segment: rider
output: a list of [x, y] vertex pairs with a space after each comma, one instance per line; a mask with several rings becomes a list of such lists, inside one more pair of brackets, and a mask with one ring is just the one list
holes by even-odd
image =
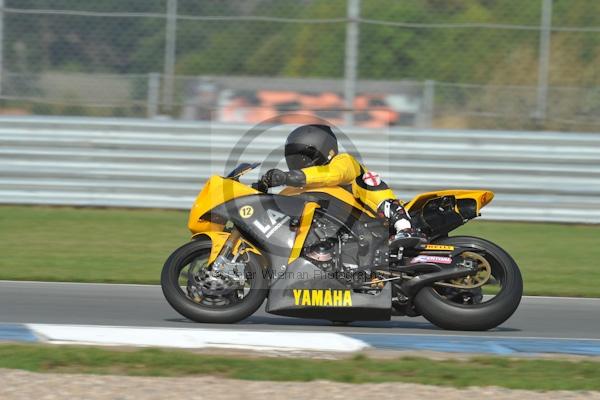
[[370, 172], [351, 155], [347, 153], [339, 153], [337, 138], [329, 126], [313, 124], [300, 126], [290, 133], [285, 144], [285, 157], [289, 171], [284, 171], [277, 169], [271, 169], [264, 175], [265, 183], [270, 187], [285, 185], [296, 187], [318, 187], [351, 185], [353, 194], [357, 200], [380, 216], [388, 219], [395, 238], [420, 237], [420, 233], [412, 226], [410, 217], [389, 187], [382, 181], [377, 173]]

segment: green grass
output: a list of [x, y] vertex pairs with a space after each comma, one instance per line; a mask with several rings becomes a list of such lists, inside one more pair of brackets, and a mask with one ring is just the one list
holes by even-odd
[[0, 279], [59, 281], [157, 283], [162, 265], [171, 252], [189, 239], [189, 233], [186, 228], [187, 213], [178, 211], [35, 207], [7, 207], [0, 207]]
[[85, 347], [34, 345], [0, 345], [0, 368], [20, 369], [38, 372], [61, 372], [158, 376], [209, 375], [248, 380], [299, 381], [326, 380], [353, 383], [380, 382], [407, 382], [458, 387], [477, 386], [500, 386], [508, 388], [536, 390], [600, 390], [600, 363], [592, 361], [513, 359], [494, 357], [480, 357], [467, 360], [455, 360], [437, 361], [423, 358], [371, 359], [363, 355], [343, 360], [327, 360], [276, 358], [252, 358], [200, 355], [187, 352], [150, 349], [128, 351]]
[[[189, 233], [186, 228], [187, 213], [182, 211], [31, 207], [1, 206], [0, 211], [0, 279], [97, 282], [157, 283], [163, 262], [174, 249], [189, 240]], [[474, 221], [459, 229], [456, 233], [484, 237], [502, 246], [513, 256], [522, 269], [526, 294], [535, 295], [600, 296], [600, 270], [597, 266], [600, 255], [600, 226], [592, 226], [528, 223], [509, 223]]]

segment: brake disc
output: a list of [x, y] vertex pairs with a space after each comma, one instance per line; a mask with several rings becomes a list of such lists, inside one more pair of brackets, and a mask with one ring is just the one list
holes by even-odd
[[469, 275], [465, 277], [452, 280], [448, 282], [437, 282], [433, 285], [439, 286], [456, 288], [461, 289], [472, 289], [480, 287], [486, 284], [491, 279], [491, 266], [487, 259], [486, 259], [480, 254], [473, 252], [465, 252], [461, 254], [465, 262], [476, 262], [478, 267], [475, 267], [477, 271], [474, 275]]
[[206, 263], [200, 263], [193, 261], [190, 265], [188, 273], [188, 285], [187, 287], [188, 295], [197, 302], [201, 301], [203, 297], [216, 297], [227, 296], [240, 289], [240, 284], [237, 280], [231, 279], [227, 274], [213, 273], [216, 271], [211, 271]]

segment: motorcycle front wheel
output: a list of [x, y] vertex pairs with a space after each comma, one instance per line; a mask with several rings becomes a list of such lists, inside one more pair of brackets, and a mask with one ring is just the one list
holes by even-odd
[[471, 290], [452, 289], [447, 286], [435, 285], [421, 289], [414, 298], [414, 303], [416, 310], [432, 323], [441, 328], [449, 330], [482, 331], [494, 328], [506, 321], [516, 310], [522, 297], [523, 283], [519, 269], [516, 263], [508, 253], [498, 246], [491, 242], [480, 238], [464, 236], [441, 238], [436, 244], [450, 245], [472, 249], [484, 258], [483, 262], [491, 268], [490, 284]]
[[252, 315], [262, 304], [267, 295], [268, 285], [268, 278], [262, 267], [260, 260], [255, 254], [245, 253], [236, 260], [244, 263], [244, 271], [245, 283], [243, 287], [234, 286], [230, 287], [209, 277], [209, 273], [211, 266], [208, 262], [211, 248], [211, 240], [202, 238], [185, 244], [173, 252], [164, 264], [161, 276], [161, 285], [164, 296], [168, 302], [178, 313], [191, 320], [203, 323], [235, 323]]

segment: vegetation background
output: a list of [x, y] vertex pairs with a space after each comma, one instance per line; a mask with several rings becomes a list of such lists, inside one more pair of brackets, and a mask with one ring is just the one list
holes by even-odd
[[[534, 110], [539, 67], [540, 24], [542, 1], [496, 0], [372, 0], [361, 2], [358, 78], [370, 80], [408, 80], [417, 82], [436, 81], [436, 126], [466, 128], [597, 130], [600, 122], [592, 118], [600, 113], [600, 69], [600, 2], [592, 0], [554, 0], [550, 54], [549, 99], [550, 119], [541, 122], [532, 119], [530, 110]], [[178, 0], [176, 72], [179, 76], [237, 76], [315, 78], [343, 78], [344, 68], [347, 0], [248, 0], [244, 1]], [[29, 91], [35, 97], [35, 74], [52, 71], [124, 75], [133, 80], [132, 98], [137, 101], [144, 98], [147, 73], [162, 71], [164, 61], [166, 0], [105, 0], [98, 2], [75, 0], [6, 0], [4, 69], [25, 76], [5, 82], [5, 86], [18, 85], [20, 94]], [[79, 115], [86, 112], [76, 106], [56, 109], [46, 105], [46, 113]], [[71, 14], [11, 13], [16, 9], [70, 10]], [[115, 116], [128, 113], [115, 107]], [[199, 16], [215, 18], [210, 20], [194, 20]]]

